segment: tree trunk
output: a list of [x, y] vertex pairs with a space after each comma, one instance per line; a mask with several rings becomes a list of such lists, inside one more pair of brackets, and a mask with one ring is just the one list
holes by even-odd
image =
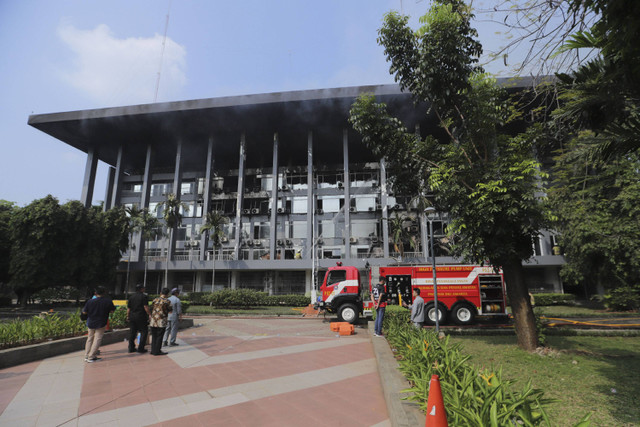
[[524, 271], [520, 260], [510, 260], [503, 267], [504, 274], [507, 287], [507, 291], [514, 319], [518, 345], [523, 349], [529, 351], [534, 351], [538, 345], [538, 341], [535, 318], [531, 304], [527, 286], [524, 279]]

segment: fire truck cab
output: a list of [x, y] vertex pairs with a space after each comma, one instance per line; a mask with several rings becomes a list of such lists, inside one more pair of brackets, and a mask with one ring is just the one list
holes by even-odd
[[359, 270], [355, 267], [347, 266], [343, 267], [339, 262], [337, 266], [329, 268], [324, 278], [315, 308], [323, 309], [330, 313], [336, 313], [341, 320], [352, 324], [356, 323], [363, 311], [362, 289]]

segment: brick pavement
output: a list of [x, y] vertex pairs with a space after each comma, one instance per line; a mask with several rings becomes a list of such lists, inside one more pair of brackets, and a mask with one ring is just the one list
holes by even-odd
[[326, 425], [373, 426], [391, 426], [368, 329], [356, 328], [357, 335], [339, 337], [320, 319], [252, 319], [220, 318], [216, 319], [196, 319], [197, 326], [179, 332], [179, 347], [169, 347], [169, 355], [160, 357], [127, 353], [126, 342], [102, 346], [102, 360], [92, 364], [83, 363], [83, 352], [77, 352], [11, 368], [0, 371], [0, 426], [140, 426], [144, 425], [189, 426], [229, 425], [238, 426], [322, 426]]

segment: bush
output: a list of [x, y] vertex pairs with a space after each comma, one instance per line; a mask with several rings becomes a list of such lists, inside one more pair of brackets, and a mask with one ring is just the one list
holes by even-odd
[[109, 322], [112, 329], [120, 329], [127, 328], [128, 324], [126, 318], [127, 308], [123, 306], [118, 306], [114, 312], [110, 314], [109, 318]]
[[640, 285], [630, 286], [617, 288], [609, 291], [609, 293], [604, 296], [604, 303], [607, 308], [611, 310], [638, 310], [640, 307]]
[[69, 337], [78, 335], [86, 330], [86, 323], [80, 319], [79, 309], [75, 314], [68, 316], [61, 316], [56, 313], [48, 315], [36, 316], [27, 320], [14, 320], [10, 322], [0, 323], [0, 348], [6, 348], [30, 344], [43, 341], [47, 339], [53, 339]]
[[538, 294], [533, 294], [534, 302], [536, 306], [566, 305], [573, 305], [575, 302], [575, 295], [571, 294], [542, 293]]
[[211, 292], [190, 292], [188, 296], [191, 303], [191, 304], [196, 305], [206, 305], [209, 303], [207, 302], [206, 301], [206, 296], [211, 294]]
[[250, 289], [224, 289], [213, 292], [193, 292], [189, 294], [189, 300], [192, 305], [208, 305], [216, 307], [245, 307], [268, 306], [279, 306], [302, 307], [307, 306], [310, 302], [310, 297], [303, 295], [271, 295]]
[[304, 307], [308, 306], [310, 303], [310, 296], [300, 295], [273, 295], [265, 297], [265, 305], [274, 306]]
[[409, 322], [409, 314], [407, 310], [386, 309], [384, 323], [387, 339], [396, 352], [399, 368], [410, 382], [411, 387], [405, 391], [413, 392], [409, 400], [416, 401], [424, 411], [428, 397], [429, 382], [433, 374], [439, 375], [449, 425], [525, 425], [532, 426], [544, 424], [551, 425], [543, 408], [553, 400], [543, 398], [543, 391], [532, 388], [529, 381], [520, 392], [513, 390], [513, 381], [504, 380], [500, 369], [485, 368], [479, 369], [468, 363], [470, 356], [464, 355], [459, 344], [451, 344], [448, 336], [443, 339], [438, 338], [433, 330], [425, 329], [417, 330]]

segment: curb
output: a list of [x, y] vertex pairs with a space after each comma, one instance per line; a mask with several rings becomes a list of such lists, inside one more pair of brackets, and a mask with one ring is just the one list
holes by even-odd
[[[56, 340], [13, 348], [0, 350], [0, 369], [3, 369], [52, 357], [77, 351], [84, 350], [87, 336], [85, 335], [75, 337]], [[106, 345], [124, 341], [129, 335], [129, 329], [118, 329], [104, 334], [102, 344]], [[184, 329], [193, 326], [193, 319], [184, 319], [180, 322], [179, 329]]]
[[392, 426], [397, 427], [412, 427], [423, 425], [425, 421], [425, 416], [416, 404], [402, 399], [410, 396], [410, 393], [404, 393], [401, 391], [410, 387], [409, 383], [401, 373], [398, 368], [398, 364], [390, 348], [386, 339], [379, 339], [373, 336], [374, 330], [373, 322], [369, 322], [368, 328], [377, 362], [378, 370], [381, 381], [390, 421]]

